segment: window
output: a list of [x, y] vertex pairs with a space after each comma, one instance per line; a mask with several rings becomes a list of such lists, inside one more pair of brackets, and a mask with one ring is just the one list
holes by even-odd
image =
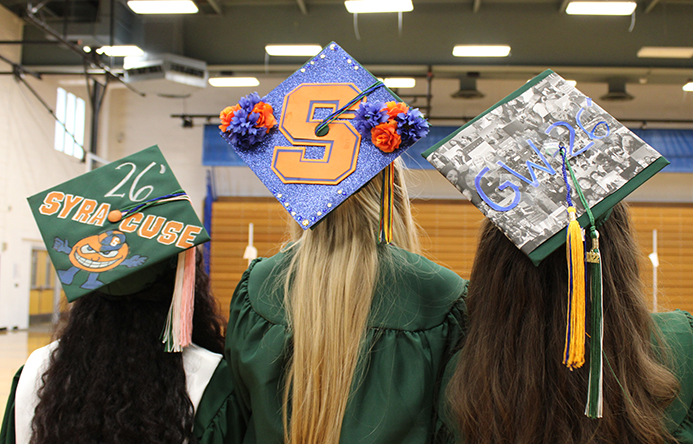
[[84, 157], [84, 151], [85, 109], [85, 101], [59, 87], [57, 91], [57, 100], [55, 116], [57, 120], [55, 130], [55, 149], [68, 155], [81, 159]]

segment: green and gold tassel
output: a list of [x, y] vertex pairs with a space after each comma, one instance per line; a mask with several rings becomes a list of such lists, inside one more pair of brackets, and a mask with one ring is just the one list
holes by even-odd
[[394, 162], [391, 162], [383, 171], [383, 182], [381, 200], [380, 222], [379, 243], [391, 244], [393, 235], [393, 211], [394, 189]]
[[[592, 306], [591, 314], [590, 341], [590, 364], [587, 401], [584, 414], [590, 418], [601, 418], [603, 411], [603, 310], [602, 271], [601, 256], [599, 248], [599, 234], [596, 229], [595, 219], [578, 183], [570, 165], [566, 160], [565, 152], [562, 148], [564, 179], [568, 189], [569, 216], [571, 220], [568, 229], [568, 247], [569, 254], [568, 261], [571, 285], [568, 315], [569, 320], [566, 335], [566, 345], [564, 357], [564, 363], [571, 369], [580, 367], [584, 364], [585, 310], [584, 279], [585, 264], [590, 264], [591, 270], [590, 294]], [[571, 178], [581, 202], [589, 218], [590, 228], [591, 249], [584, 255], [584, 263], [578, 266], [577, 245], [573, 251], [572, 246], [577, 244], [577, 232], [580, 228], [576, 218], [575, 210], [572, 206], [566, 170], [570, 173]], [[583, 296], [578, 298], [575, 287], [576, 283], [582, 283]], [[582, 303], [581, 310], [574, 307]], [[579, 344], [578, 335], [583, 341]], [[573, 238], [570, 232], [575, 233]], [[582, 233], [578, 238], [582, 239]], [[581, 328], [581, 332], [576, 331]], [[580, 321], [580, 312], [582, 317]]]
[[593, 225], [590, 235], [592, 243], [591, 250], [587, 253], [585, 261], [591, 265], [591, 288], [592, 310], [590, 348], [590, 368], [588, 390], [588, 400], [584, 414], [590, 418], [601, 418], [603, 409], [603, 310], [602, 287], [602, 272], [601, 255], [599, 249], [599, 234]]

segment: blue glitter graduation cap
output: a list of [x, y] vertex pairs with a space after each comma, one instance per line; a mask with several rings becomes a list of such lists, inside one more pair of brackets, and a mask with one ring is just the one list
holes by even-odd
[[255, 93], [245, 97], [235, 106], [226, 108], [220, 115], [222, 136], [260, 179], [297, 223], [304, 229], [310, 228], [391, 163], [416, 141], [428, 132], [428, 124], [417, 109], [410, 109], [394, 94], [333, 41], [263, 99]]

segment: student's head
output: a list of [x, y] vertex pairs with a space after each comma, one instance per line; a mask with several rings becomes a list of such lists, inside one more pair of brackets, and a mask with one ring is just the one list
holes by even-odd
[[[604, 315], [604, 355], [612, 369], [604, 372], [604, 417], [598, 421], [584, 416], [589, 362], [571, 372], [562, 364], [567, 304], [568, 273], [565, 248], [560, 248], [536, 266], [495, 227], [487, 221], [483, 225], [471, 276], [468, 298], [469, 330], [447, 393], [447, 400], [456, 422], [467, 443], [511, 442], [516, 443], [593, 442], [618, 442], [663, 443], [668, 434], [663, 420], [665, 407], [676, 397], [678, 383], [652, 348], [653, 325], [648, 313], [639, 276], [639, 255], [626, 206], [620, 202], [599, 229], [602, 260]], [[621, 386], [628, 387], [627, 399]], [[591, 307], [587, 299], [587, 314]]]
[[452, 183], [456, 183], [459, 175], [458, 171], [454, 168], [452, 168], [447, 172], [446, 177], [446, 179]]
[[[161, 332], [166, 322], [175, 282], [176, 269], [174, 261], [158, 267], [160, 272], [151, 285], [132, 294], [115, 296], [96, 291], [75, 300], [61, 323], [57, 335], [60, 340], [43, 377], [44, 384], [39, 391], [39, 400], [33, 420], [33, 443], [76, 443], [103, 442], [103, 436], [110, 436], [120, 442], [181, 442], [192, 439], [193, 410], [186, 388], [186, 378], [181, 353], [166, 353], [161, 340]], [[201, 253], [197, 262], [192, 342], [217, 353], [223, 353], [222, 319], [218, 313], [217, 304], [209, 290], [209, 279], [204, 271]]]

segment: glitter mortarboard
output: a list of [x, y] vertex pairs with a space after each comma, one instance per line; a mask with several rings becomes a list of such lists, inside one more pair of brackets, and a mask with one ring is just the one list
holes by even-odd
[[[587, 300], [591, 301], [590, 370], [585, 414], [591, 418], [601, 418], [603, 409], [603, 329], [602, 268], [596, 219], [606, 216], [615, 205], [670, 162], [591, 100], [551, 70], [547, 70], [425, 152], [423, 156], [480, 209], [535, 265], [561, 246], [566, 245], [568, 280], [568, 306], [563, 363], [572, 370], [585, 363], [586, 317]], [[590, 239], [589, 248], [585, 253], [582, 226]], [[590, 270], [589, 293], [584, 278]]]
[[115, 296], [137, 293], [152, 283], [166, 267], [173, 266], [170, 259], [178, 259], [179, 274], [185, 268], [194, 270], [194, 246], [210, 240], [189, 200], [157, 146], [153, 146], [58, 185], [28, 198], [29, 204], [68, 300], [71, 302], [96, 290]]
[[[331, 43], [261, 100], [256, 94], [243, 98], [236, 106], [226, 108], [222, 113], [222, 136], [260, 179], [296, 222], [304, 229], [311, 228], [330, 212], [396, 159], [412, 144], [427, 133], [428, 125], [418, 110], [409, 108], [393, 93], [335, 43]], [[340, 109], [344, 110], [343, 114], [333, 115]]]

